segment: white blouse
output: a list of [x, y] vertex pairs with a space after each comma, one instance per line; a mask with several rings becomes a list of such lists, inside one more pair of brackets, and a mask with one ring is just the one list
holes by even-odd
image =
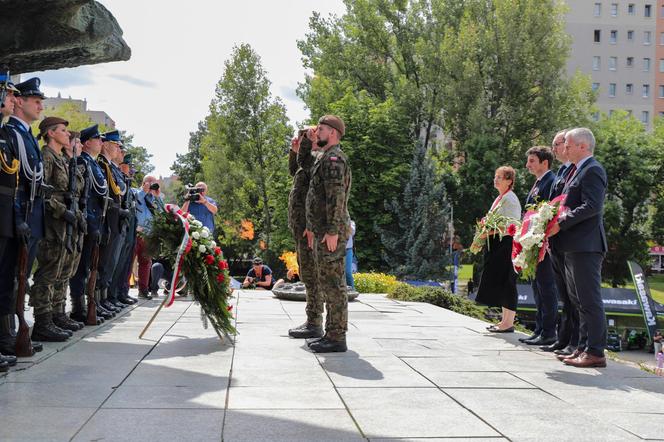
[[506, 217], [511, 218], [515, 220], [521, 220], [521, 206], [520, 202], [518, 198], [514, 192], [510, 190], [503, 197], [496, 208], [494, 210]]

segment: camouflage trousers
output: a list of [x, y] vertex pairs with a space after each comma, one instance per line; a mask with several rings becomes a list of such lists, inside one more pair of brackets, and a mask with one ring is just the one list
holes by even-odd
[[75, 247], [72, 253], [65, 251], [65, 255], [63, 260], [62, 269], [59, 277], [55, 282], [53, 286], [53, 294], [52, 303], [54, 312], [62, 311], [63, 308], [66, 302], [66, 295], [69, 284], [69, 280], [75, 275], [81, 258], [81, 252]]
[[306, 307], [307, 323], [317, 326], [323, 326], [324, 299], [318, 287], [316, 268], [313, 250], [308, 247], [307, 239], [300, 234], [299, 237], [295, 235], [296, 248], [300, 279], [304, 284], [306, 288]]
[[34, 282], [30, 290], [29, 305], [33, 307], [35, 316], [55, 311], [53, 307], [54, 282], [60, 278], [64, 257], [67, 253], [64, 246], [61, 242], [44, 239], [39, 244], [37, 255], [38, 266], [34, 276]]
[[341, 340], [345, 338], [348, 319], [348, 306], [347, 289], [345, 277], [345, 245], [348, 239], [346, 235], [339, 235], [337, 247], [333, 253], [329, 251], [326, 244], [321, 242], [323, 235], [315, 235], [314, 242], [314, 257], [316, 266], [318, 289], [325, 300], [326, 316], [325, 329], [327, 338], [331, 340]]

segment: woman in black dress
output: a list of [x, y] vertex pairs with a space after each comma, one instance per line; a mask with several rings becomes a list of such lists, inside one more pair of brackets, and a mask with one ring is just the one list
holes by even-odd
[[[483, 270], [476, 298], [476, 302], [493, 307], [502, 307], [502, 319], [498, 324], [488, 327], [489, 331], [500, 333], [513, 332], [518, 298], [516, 286], [517, 275], [512, 266], [511, 255], [513, 238], [507, 234], [501, 238], [497, 233], [490, 236], [489, 241], [489, 247], [485, 250]], [[521, 216], [521, 207], [517, 196], [512, 191], [516, 173], [512, 167], [502, 166], [496, 170], [494, 180], [494, 187], [498, 190], [499, 194], [488, 212], [495, 211], [517, 222]]]

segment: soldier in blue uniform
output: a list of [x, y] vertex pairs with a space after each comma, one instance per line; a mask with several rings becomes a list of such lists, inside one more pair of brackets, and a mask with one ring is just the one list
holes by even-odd
[[[87, 194], [85, 203], [87, 227], [87, 234], [84, 239], [80, 261], [75, 275], [70, 281], [70, 294], [72, 298], [72, 312], [70, 317], [77, 321], [84, 322], [86, 318], [86, 285], [90, 272], [90, 267], [93, 248], [100, 240], [105, 206], [104, 201], [108, 194], [108, 188], [106, 180], [102, 171], [96, 160], [101, 150], [101, 135], [98, 130], [98, 125], [94, 125], [81, 131], [80, 138], [82, 145], [82, 152], [78, 159], [79, 163], [85, 167], [86, 193]], [[97, 315], [105, 319], [109, 319], [113, 316], [97, 304]]]
[[97, 288], [102, 307], [114, 313], [118, 312], [127, 305], [113, 298], [114, 294], [108, 292], [124, 239], [124, 234], [121, 229], [123, 220], [127, 218], [129, 214], [128, 210], [122, 208], [122, 200], [127, 191], [127, 187], [124, 181], [121, 171], [115, 162], [119, 154], [119, 134], [116, 131], [102, 135], [102, 151], [97, 161], [101, 167], [108, 184], [110, 200], [106, 218], [107, 224], [105, 236], [102, 241], [100, 249]]
[[14, 199], [17, 183], [17, 176], [19, 167], [18, 154], [9, 129], [2, 123], [12, 115], [15, 99], [14, 94], [19, 91], [10, 81], [7, 73], [0, 75], [0, 354], [0, 372], [7, 371], [9, 366], [16, 364], [16, 357], [4, 355], [14, 355], [14, 316], [16, 309], [16, 303], [13, 292], [16, 260], [16, 251], [8, 245], [14, 237]]

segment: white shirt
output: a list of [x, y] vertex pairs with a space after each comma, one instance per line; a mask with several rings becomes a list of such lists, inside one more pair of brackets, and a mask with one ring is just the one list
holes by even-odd
[[502, 199], [499, 203], [495, 210], [499, 213], [509, 218], [516, 220], [521, 220], [521, 206], [518, 198], [514, 192], [511, 190], [504, 195]]

